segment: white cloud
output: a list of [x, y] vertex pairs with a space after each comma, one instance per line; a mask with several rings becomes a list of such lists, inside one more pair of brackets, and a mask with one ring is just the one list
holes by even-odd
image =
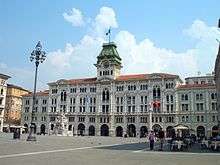
[[111, 27], [112, 28], [117, 28], [118, 26], [117, 20], [116, 19], [116, 15], [113, 9], [108, 7], [103, 7], [101, 8], [100, 9], [99, 13], [96, 17], [93, 23], [93, 27], [96, 34], [102, 36], [105, 32], [105, 30]]
[[[127, 74], [132, 73], [143, 73], [162, 72], [166, 72], [180, 75], [181, 77], [194, 76], [199, 70], [203, 73], [211, 72], [212, 71], [217, 49], [215, 38], [218, 30], [214, 27], [207, 26], [203, 21], [195, 20], [189, 28], [184, 30], [184, 34], [192, 38], [196, 39], [196, 43], [195, 47], [178, 53], [173, 50], [157, 47], [148, 37], [141, 41], [137, 41], [134, 35], [127, 31], [120, 31], [115, 36], [115, 41], [118, 47], [118, 52], [122, 58], [123, 68], [122, 72]], [[62, 68], [61, 70], [71, 71], [79, 77], [87, 76], [88, 75], [95, 76], [96, 71], [93, 65], [96, 61], [96, 57], [101, 49], [101, 46], [104, 40], [104, 31], [110, 27], [117, 28], [118, 24], [116, 18], [116, 14], [112, 8], [102, 7], [97, 15], [94, 19], [91, 19], [92, 25], [88, 28], [92, 28], [91, 33], [84, 36], [78, 44], [74, 45], [69, 44], [72, 51], [68, 53], [67, 49], [60, 51], [60, 50], [53, 52], [53, 56], [54, 60], [50, 60], [50, 63], [58, 70]]]
[[52, 64], [49, 66], [56, 68], [57, 72], [61, 72], [65, 71], [65, 70], [70, 68], [71, 66], [69, 62], [69, 60], [70, 60], [73, 53], [74, 48], [73, 47], [70, 43], [67, 43], [64, 51], [61, 51], [60, 49], [56, 51], [52, 52], [50, 52], [47, 56], [48, 58], [46, 62], [48, 65], [48, 63]]
[[[187, 76], [194, 76], [199, 70], [204, 74], [213, 70], [215, 60], [217, 52], [218, 44], [215, 39], [220, 37], [217, 28], [209, 26], [200, 20], [195, 20], [190, 27], [184, 30], [183, 34], [191, 38], [195, 39], [195, 46], [182, 52], [177, 52], [173, 50], [162, 48], [154, 43], [151, 39], [147, 38], [140, 41], [136, 40], [135, 35], [126, 30], [120, 31], [116, 35], [114, 40], [118, 47], [118, 52], [122, 59], [123, 66], [122, 70], [123, 74], [136, 73], [166, 72], [179, 75], [183, 78]], [[46, 60], [39, 68], [39, 81], [38, 88], [42, 88], [46, 86], [47, 83], [59, 79], [64, 79], [80, 77], [91, 77], [96, 76], [96, 69], [93, 64], [95, 64], [99, 53], [100, 53], [105, 36], [104, 32], [110, 27], [117, 28], [118, 24], [116, 18], [116, 14], [112, 8], [102, 7], [99, 12], [94, 18], [90, 18], [90, 23], [87, 22], [86, 27], [90, 29], [77, 44], [69, 43], [66, 44], [64, 49], [56, 50], [48, 53]], [[33, 74], [29, 70], [23, 69], [10, 68], [3, 63], [0, 63], [0, 69], [2, 70], [9, 71], [10, 75], [16, 75], [12, 78], [19, 82], [25, 81], [28, 87], [31, 87], [33, 83]]]
[[196, 71], [200, 71], [204, 74], [208, 72], [212, 72], [214, 68], [215, 60], [217, 53], [218, 46], [218, 42], [215, 40], [218, 38], [220, 38], [220, 33], [217, 28], [218, 27], [210, 26], [209, 26], [204, 22], [200, 20], [195, 20], [192, 24], [188, 29], [183, 30], [183, 33], [190, 37], [194, 39], [196, 43], [195, 46], [195, 54], [194, 54], [197, 59], [198, 70]]
[[84, 25], [85, 24], [82, 13], [79, 9], [73, 8], [72, 9], [69, 13], [63, 13], [63, 16], [66, 21], [71, 23], [73, 25], [71, 26], [75, 26], [79, 27]]
[[127, 73], [142, 73], [163, 72], [167, 72], [177, 74], [181, 74], [185, 76], [188, 75], [197, 68], [196, 60], [194, 56], [194, 50], [188, 50], [185, 52], [181, 53], [177, 53], [171, 50], [170, 50], [163, 48], [156, 47], [152, 41], [150, 39], [146, 38], [142, 41], [138, 43], [133, 35], [127, 31], [120, 31], [116, 36], [116, 43], [118, 43], [118, 50], [120, 53], [121, 58], [122, 56], [124, 67], [124, 72]]
[[220, 38], [220, 33], [217, 28], [218, 27], [211, 27], [206, 25], [205, 22], [204, 22], [200, 20], [195, 20], [191, 26], [187, 29], [183, 30], [184, 33], [189, 36], [195, 39], [200, 40], [207, 42], [207, 40], [209, 41], [210, 39], [215, 40], [218, 35]]

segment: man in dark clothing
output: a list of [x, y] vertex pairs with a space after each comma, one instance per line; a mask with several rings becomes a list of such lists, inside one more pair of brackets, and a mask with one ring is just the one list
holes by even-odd
[[164, 150], [163, 149], [164, 138], [165, 138], [164, 132], [161, 128], [158, 134], [158, 136], [160, 140], [160, 151]]
[[149, 135], [150, 149], [151, 150], [155, 149], [154, 148], [154, 146], [155, 136], [153, 131], [151, 131]]

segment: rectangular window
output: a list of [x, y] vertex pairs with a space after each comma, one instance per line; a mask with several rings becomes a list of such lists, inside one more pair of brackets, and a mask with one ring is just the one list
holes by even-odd
[[186, 122], [190, 121], [189, 120], [189, 117], [187, 115], [186, 117]]
[[[173, 104], [171, 104], [171, 113], [173, 113]], [[186, 111], [188, 111], [188, 105], [186, 103], [186, 109], [187, 107]]]
[[135, 104], [135, 96], [133, 96], [132, 99], [132, 104]]
[[201, 116], [201, 122], [204, 122], [204, 116]]
[[123, 110], [123, 106], [120, 107], [120, 111], [122, 114]]
[[200, 116], [197, 116], [197, 122], [200, 122]]
[[127, 104], [131, 104], [131, 97], [129, 97], [131, 96], [127, 97]]
[[167, 113], [169, 113], [169, 105], [166, 105]]
[[74, 122], [75, 121], [75, 117], [69, 117], [69, 122]]
[[44, 99], [43, 102], [43, 104], [47, 104], [47, 100]]
[[215, 120], [215, 116], [212, 116], [212, 122], [213, 122], [217, 121]]

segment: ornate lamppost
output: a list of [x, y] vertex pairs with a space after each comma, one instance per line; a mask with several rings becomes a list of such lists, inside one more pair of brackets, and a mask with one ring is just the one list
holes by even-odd
[[35, 115], [35, 103], [36, 93], [36, 89], [37, 77], [38, 67], [41, 62], [42, 64], [46, 57], [46, 52], [44, 51], [42, 51], [42, 46], [40, 42], [40, 41], [36, 44], [35, 50], [33, 50], [31, 54], [30, 59], [31, 63], [33, 60], [35, 63], [35, 72], [34, 89], [33, 98], [32, 107], [31, 116], [30, 129], [29, 134], [27, 138], [27, 141], [36, 141], [36, 136], [34, 136], [34, 128], [33, 119]]

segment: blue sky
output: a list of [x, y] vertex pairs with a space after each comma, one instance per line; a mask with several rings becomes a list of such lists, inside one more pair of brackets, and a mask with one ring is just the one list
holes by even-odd
[[106, 40], [105, 33], [110, 25], [112, 28], [112, 39], [118, 46], [119, 53], [123, 60], [122, 74], [162, 72], [166, 72], [180, 75], [183, 78], [196, 75], [199, 70], [203, 74], [212, 72], [217, 51], [218, 45], [215, 38], [220, 38], [219, 30], [217, 30], [217, 21], [220, 15], [219, 9], [220, 3], [218, 0], [201, 1], [194, 1], [186, 0], [181, 2], [172, 0], [168, 1], [145, 1], [139, 0], [138, 2], [113, 0], [111, 1], [89, 1], [85, 0], [77, 1], [56, 1], [42, 0], [34, 1], [30, 0], [25, 2], [16, 0], [12, 1], [1, 1], [0, 4], [0, 72], [11, 76], [10, 82], [32, 90], [34, 65], [28, 61], [30, 53], [34, 48], [38, 40], [42, 41], [43, 47], [47, 53], [47, 60], [40, 66], [38, 87], [40, 89], [47, 88], [47, 83], [58, 79], [64, 78], [92, 77], [96, 75], [96, 69], [93, 65], [96, 61], [96, 57], [100, 51], [102, 43]]

